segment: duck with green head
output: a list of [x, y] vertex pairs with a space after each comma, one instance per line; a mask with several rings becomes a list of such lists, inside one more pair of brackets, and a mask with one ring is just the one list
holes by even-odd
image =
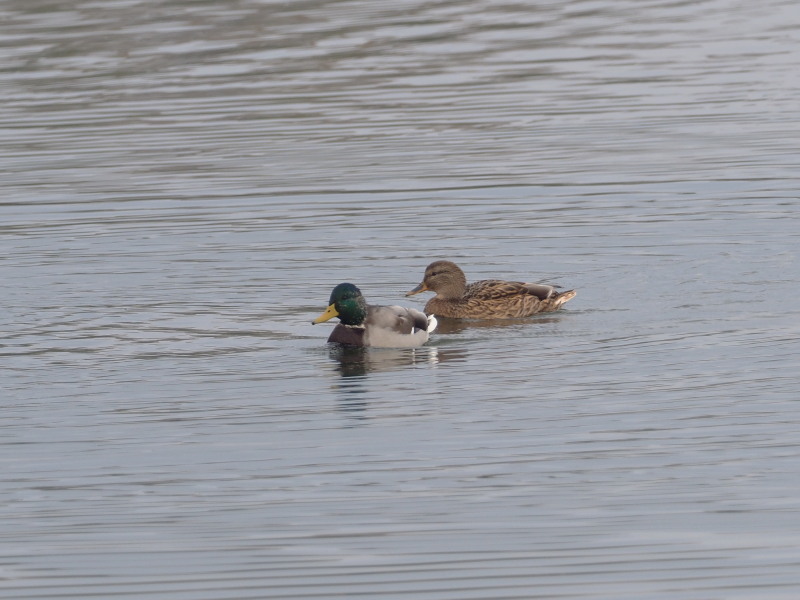
[[329, 305], [323, 314], [312, 321], [313, 325], [338, 317], [340, 321], [329, 336], [327, 341], [356, 346], [383, 347], [417, 347], [428, 341], [429, 335], [435, 328], [437, 323], [435, 317], [426, 315], [420, 311], [398, 306], [388, 306], [368, 305], [360, 290], [351, 283], [341, 283], [334, 288], [329, 299]]

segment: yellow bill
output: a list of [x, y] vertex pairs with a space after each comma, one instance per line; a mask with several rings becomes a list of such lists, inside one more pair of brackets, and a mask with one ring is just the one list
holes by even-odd
[[312, 324], [317, 324], [325, 322], [335, 317], [340, 316], [333, 303], [327, 307], [324, 313], [312, 321]]

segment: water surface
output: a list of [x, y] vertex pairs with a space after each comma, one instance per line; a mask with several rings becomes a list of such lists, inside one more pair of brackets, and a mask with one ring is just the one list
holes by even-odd
[[[534, 598], [795, 598], [800, 580], [797, 246], [799, 48], [795, 4], [776, 0], [757, 5], [725, 2], [435, 2], [113, 2], [6, 2], [0, 10], [0, 166], [4, 172], [0, 214], [4, 410], [0, 488], [0, 587], [8, 597], [311, 598], [529, 599]], [[354, 351], [326, 347], [330, 325], [311, 325], [337, 282], [353, 281], [372, 302], [423, 306], [426, 297], [403, 298], [433, 259], [455, 259], [473, 280], [488, 277], [547, 281], [579, 291], [560, 313], [506, 322], [444, 322], [429, 344], [419, 349]]]

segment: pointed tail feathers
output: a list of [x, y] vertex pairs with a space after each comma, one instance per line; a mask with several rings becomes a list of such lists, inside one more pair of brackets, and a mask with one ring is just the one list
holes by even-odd
[[554, 304], [556, 308], [560, 307], [560, 306], [576, 296], [576, 290], [570, 290], [558, 294], [554, 299]]

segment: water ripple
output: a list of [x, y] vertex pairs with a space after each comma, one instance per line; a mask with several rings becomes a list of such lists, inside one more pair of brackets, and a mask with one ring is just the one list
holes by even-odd
[[[5, 455], [0, 483], [0, 590], [16, 598], [110, 597], [275, 598], [389, 597], [439, 599], [586, 598], [795, 598], [798, 585], [798, 476], [796, 239], [798, 49], [794, 2], [758, 4], [639, 2], [635, 11], [613, 3], [416, 2], [131, 2], [57, 4], [11, 1], [0, 6], [2, 168], [0, 257], [4, 286], [2, 338]], [[546, 281], [578, 289], [578, 297], [559, 313], [509, 322], [445, 322], [425, 347], [381, 352], [326, 347], [327, 329], [310, 326], [336, 283], [354, 280], [374, 302], [422, 307], [426, 298], [404, 296], [436, 257], [456, 260], [473, 280], [490, 277]]]

